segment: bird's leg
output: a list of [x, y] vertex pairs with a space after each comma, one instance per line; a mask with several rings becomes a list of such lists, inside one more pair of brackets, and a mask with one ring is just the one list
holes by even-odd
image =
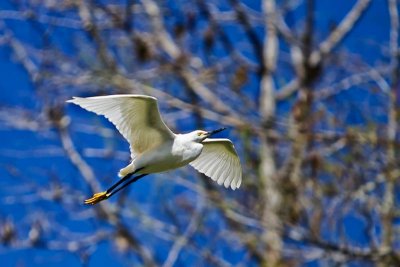
[[106, 190], [105, 192], [109, 193], [122, 183], [123, 183], [133, 175], [137, 172], [138, 171], [128, 174], [122, 178]]
[[117, 189], [109, 193], [106, 194], [108, 195], [107, 198], [108, 198], [115, 194], [124, 188], [133, 183], [137, 181], [147, 175], [149, 174], [141, 174], [141, 175], [134, 177], [131, 180], [127, 182]]
[[[112, 190], [117, 186], [123, 182], [122, 179], [115, 184], [107, 190], [102, 192], [96, 193], [92, 196], [94, 197], [88, 199], [84, 201], [84, 203], [90, 205], [94, 205], [106, 199], [110, 198], [110, 197], [129, 185], [143, 177], [149, 174], [141, 174], [141, 175], [134, 177], [129, 181], [125, 183], [120, 187], [113, 191]], [[124, 181], [132, 176], [132, 174], [131, 174], [124, 177]]]
[[[84, 203], [89, 205], [93, 205], [98, 203], [110, 197], [114, 194], [112, 191], [122, 183], [123, 183], [133, 175], [139, 171], [143, 169], [142, 167], [134, 172], [129, 174], [122, 178], [105, 191], [97, 193], [96, 193], [90, 198], [85, 200]], [[137, 180], [136, 177], [133, 180], [128, 182], [129, 184]], [[126, 186], [126, 184], [119, 189], [115, 192], [116, 193], [117, 192]], [[137, 176], [141, 178], [145, 175], [141, 175], [141, 177], [139, 176]]]

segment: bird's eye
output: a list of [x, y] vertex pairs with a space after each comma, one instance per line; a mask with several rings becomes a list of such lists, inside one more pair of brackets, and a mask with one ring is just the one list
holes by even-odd
[[203, 134], [200, 132], [196, 134], [199, 136], [201, 136]]

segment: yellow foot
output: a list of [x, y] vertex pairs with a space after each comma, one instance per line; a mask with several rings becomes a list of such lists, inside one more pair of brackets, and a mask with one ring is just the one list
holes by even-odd
[[102, 192], [96, 193], [90, 198], [85, 200], [84, 203], [90, 205], [94, 205], [108, 198], [109, 196], [106, 191]]

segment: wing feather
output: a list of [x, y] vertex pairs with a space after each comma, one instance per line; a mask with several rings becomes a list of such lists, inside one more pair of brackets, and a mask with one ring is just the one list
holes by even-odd
[[203, 141], [203, 148], [202, 152], [198, 158], [190, 163], [190, 165], [200, 172], [209, 177], [220, 185], [224, 185], [227, 189], [230, 186], [233, 190], [240, 187], [242, 177], [242, 173], [240, 161], [232, 142], [228, 139], [207, 139]]
[[231, 169], [231, 172], [228, 177], [224, 182], [224, 186], [227, 188], [229, 187], [233, 179], [237, 174], [237, 170], [235, 169]]
[[172, 140], [175, 135], [165, 124], [162, 119], [160, 114], [156, 98], [150, 96], [140, 95], [110, 95], [108, 96], [99, 96], [83, 98], [77, 97], [67, 101], [78, 105], [87, 110], [95, 113], [99, 115], [104, 115], [109, 121], [115, 125], [118, 130], [130, 144], [131, 156], [133, 158], [145, 151], [155, 147], [167, 140]]

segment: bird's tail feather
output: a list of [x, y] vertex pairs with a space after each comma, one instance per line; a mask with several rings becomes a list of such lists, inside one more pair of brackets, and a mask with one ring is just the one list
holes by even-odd
[[122, 178], [131, 173], [134, 173], [136, 168], [135, 167], [133, 163], [130, 163], [130, 164], [120, 170], [118, 174], [119, 177]]

